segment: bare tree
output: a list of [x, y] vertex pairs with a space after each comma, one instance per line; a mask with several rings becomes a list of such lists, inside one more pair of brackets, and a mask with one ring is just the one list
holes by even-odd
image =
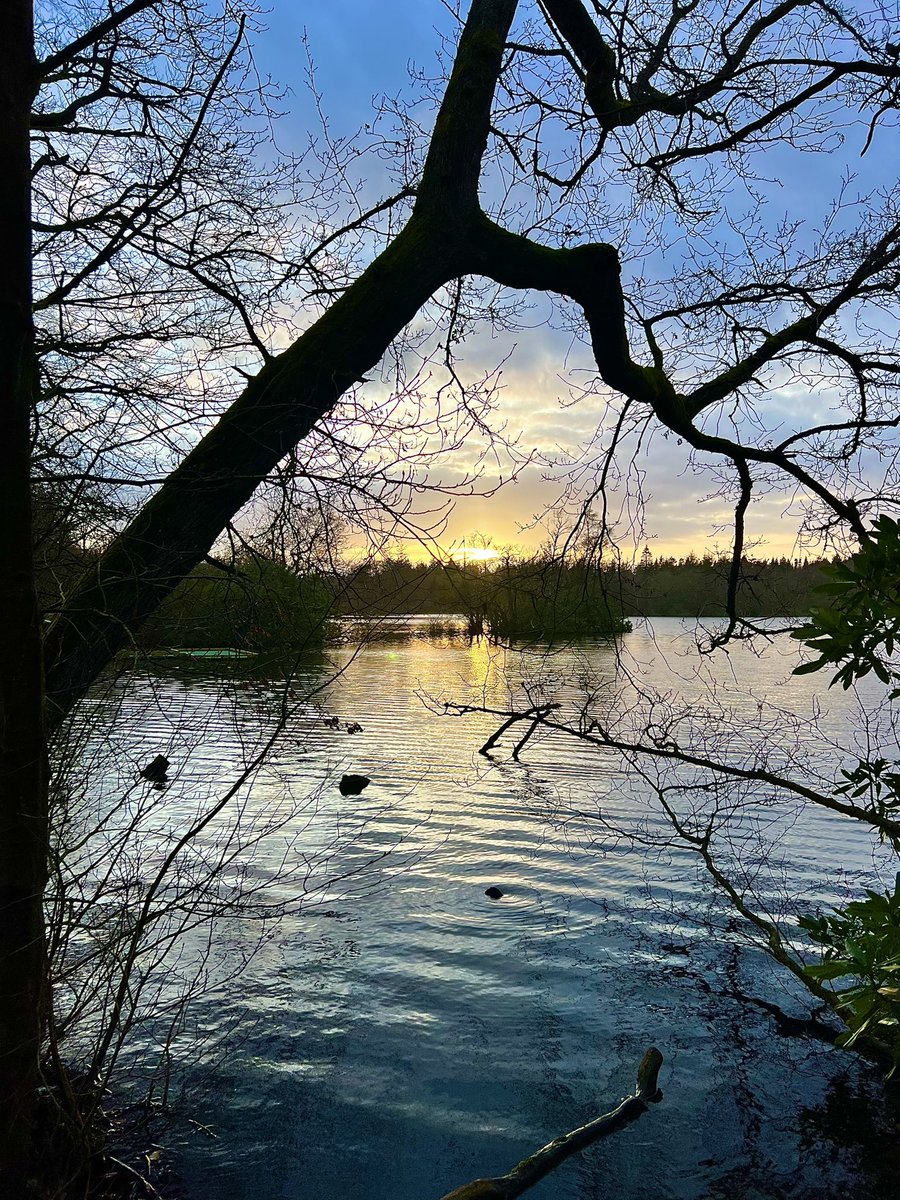
[[[245, 222], [265, 234], [272, 216], [259, 193], [236, 183], [248, 149], [246, 97], [257, 88], [240, 49], [246, 22], [215, 23], [194, 0], [139, 0], [100, 12], [89, 5], [75, 34], [48, 8], [35, 54], [28, 0], [11, 0], [3, 14], [3, 381], [9, 432], [2, 475], [8, 569], [2, 595], [3, 726], [2, 866], [6, 1052], [3, 1153], [21, 1168], [20, 1130], [28, 1125], [42, 1021], [41, 907], [47, 848], [41, 675], [28, 513], [32, 456], [57, 483], [149, 486], [154, 490], [66, 599], [43, 643], [49, 723], [62, 721], [111, 659], [297, 446], [309, 475], [317, 474], [306, 452], [319, 439], [337, 447], [329, 425], [343, 396], [355, 398], [344, 417], [369, 420], [362, 383], [429, 304], [455, 390], [433, 426], [456, 445], [491, 387], [471, 390], [458, 378], [450, 348], [470, 316], [510, 326], [507, 289], [548, 294], [562, 324], [591, 349], [609, 421], [594, 463], [602, 485], [628, 433], [656, 425], [695, 454], [720, 462], [734, 507], [732, 610], [753, 491], [786, 484], [809, 497], [811, 521], [866, 539], [865, 514], [879, 506], [886, 488], [872, 485], [871, 449], [882, 455], [881, 482], [892, 483], [897, 361], [893, 331], [900, 231], [894, 182], [865, 197], [840, 195], [814, 238], [800, 238], [789, 220], [764, 229], [755, 196], [756, 153], [776, 144], [828, 150], [841, 128], [871, 144], [897, 103], [896, 13], [888, 8], [845, 15], [823, 0], [672, 5], [668, 11], [545, 0], [518, 16], [516, 0], [473, 0], [461, 28], [430, 136], [407, 130], [395, 195], [314, 228], [306, 258], [285, 253], [280, 237], [237, 238]], [[806, 386], [828, 381], [837, 411], [785, 431], [767, 427], [766, 396], [774, 385]], [[284, 349], [265, 333], [273, 306], [297, 296], [297, 326]], [[689, 245], [670, 274], [644, 263], [647, 238]], [[45, 397], [38, 401], [30, 306], [38, 308]], [[36, 295], [29, 274], [32, 215], [44, 267]], [[141, 46], [166, 42], [152, 78], [139, 69]], [[739, 187], [744, 215], [722, 218], [720, 196]], [[147, 432], [160, 418], [169, 438], [162, 452]], [[154, 450], [135, 474], [132, 441]], [[101, 369], [111, 346], [124, 373]], [[121, 137], [122, 153], [92, 151]], [[482, 177], [499, 185], [482, 205]], [[341, 148], [325, 138], [326, 160]], [[293, 292], [299, 269], [309, 283]], [[40, 147], [30, 163], [29, 134]], [[213, 184], [228, 178], [227, 198]]]
[[[865, 96], [873, 129], [891, 101], [899, 67], [886, 49], [888, 18], [851, 26], [824, 7], [796, 4], [767, 11], [736, 12], [700, 66], [690, 56], [710, 35], [710, 18], [692, 8], [633, 32], [636, 54], [616, 54], [629, 30], [626, 17], [605, 32], [578, 2], [547, 6], [557, 53], [545, 44], [500, 45], [514, 13], [500, 5], [473, 9], [416, 190], [413, 215], [387, 247], [290, 349], [266, 362], [222, 420], [182, 462], [102, 559], [95, 582], [83, 585], [50, 636], [48, 686], [62, 710], [82, 691], [98, 660], [115, 651], [128, 633], [248, 499], [254, 487], [374, 364], [436, 289], [461, 275], [484, 275], [507, 287], [552, 291], [578, 305], [603, 384], [625, 397], [620, 423], [648, 414], [695, 450], [730, 461], [737, 490], [735, 564], [743, 547], [744, 523], [756, 476], [766, 482], [774, 473], [799, 485], [860, 537], [866, 494], [852, 479], [866, 442], [895, 423], [887, 407], [895, 373], [890, 355], [842, 333], [842, 315], [861, 302], [890, 303], [898, 255], [897, 220], [890, 192], [848, 231], [842, 205], [811, 251], [789, 248], [789, 230], [764, 253], [752, 243], [753, 223], [739, 236], [745, 244], [714, 271], [704, 261], [663, 284], [645, 297], [625, 294], [621, 248], [606, 241], [552, 248], [483, 215], [477, 194], [483, 156], [493, 129], [492, 156], [509, 147], [513, 174], [547, 187], [539, 134], [544, 123], [522, 124], [522, 106], [535, 107], [516, 74], [535, 61], [546, 87], [583, 90], [585, 107], [578, 121], [595, 132], [598, 172], [572, 202], [585, 205], [614, 171], [633, 170], [640, 186], [672, 196], [675, 207], [698, 221], [720, 156], [728, 173], [759, 144], [788, 137], [817, 149], [828, 134], [819, 98], [848, 106]], [[801, 378], [813, 361], [845, 378], [845, 416], [775, 440], [742, 434], [742, 414], [778, 372]], [[571, 103], [552, 92], [536, 109], [573, 121]], [[490, 110], [495, 84], [506, 66], [503, 94], [529, 98]], [[535, 231], [550, 221], [540, 188], [536, 188]], [[611, 215], [610, 225], [625, 221], [598, 203], [587, 233]], [[805, 21], [812, 24], [803, 56], [792, 49]], [[565, 198], [588, 173], [559, 180]], [[691, 175], [694, 159], [705, 165], [698, 192]], [[188, 496], [193, 517], [187, 528], [181, 517]], [[135, 590], [134, 577], [154, 582]], [[529, 158], [516, 148], [534, 144]]]

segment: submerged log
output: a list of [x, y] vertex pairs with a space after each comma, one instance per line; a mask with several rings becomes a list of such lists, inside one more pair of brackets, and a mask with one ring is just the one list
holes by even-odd
[[658, 1074], [664, 1058], [658, 1049], [651, 1047], [645, 1053], [638, 1068], [636, 1089], [613, 1110], [555, 1139], [515, 1166], [506, 1175], [475, 1180], [448, 1193], [440, 1200], [513, 1200], [542, 1179], [569, 1157], [601, 1138], [617, 1132], [647, 1111], [648, 1104], [662, 1100], [662, 1093], [658, 1088]]

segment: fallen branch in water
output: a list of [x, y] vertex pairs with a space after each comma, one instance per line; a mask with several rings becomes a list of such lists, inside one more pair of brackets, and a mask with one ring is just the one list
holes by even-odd
[[569, 1157], [601, 1138], [616, 1132], [646, 1112], [649, 1103], [655, 1103], [663, 1098], [657, 1084], [658, 1073], [664, 1058], [655, 1047], [645, 1052], [638, 1069], [636, 1091], [621, 1101], [615, 1109], [555, 1139], [518, 1164], [505, 1175], [472, 1181], [445, 1195], [441, 1200], [513, 1200], [542, 1179]]
[[[512, 714], [487, 740], [479, 749], [478, 753], [487, 757], [504, 733], [514, 724], [525, 719], [532, 718], [532, 724], [529, 730], [515, 747], [512, 757], [518, 761], [519, 753], [527, 740], [539, 725], [545, 721], [549, 714], [562, 706], [558, 703], [550, 702], [530, 708], [526, 710]], [[461, 716], [469, 712], [477, 712], [482, 711], [476, 707], [464, 705], [454, 705], [451, 710], [456, 715]]]

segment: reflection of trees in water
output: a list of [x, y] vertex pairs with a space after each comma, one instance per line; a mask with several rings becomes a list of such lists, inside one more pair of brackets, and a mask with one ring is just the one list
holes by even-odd
[[865, 1069], [837, 1077], [829, 1081], [824, 1100], [818, 1105], [802, 1109], [799, 1115], [801, 1147], [825, 1162], [844, 1162], [861, 1176], [857, 1191], [845, 1191], [845, 1195], [868, 1200], [892, 1200], [900, 1194], [900, 1143], [897, 1135], [900, 1124], [900, 1095], [897, 1088], [884, 1088], [876, 1071]]
[[[785, 1029], [782, 1021], [763, 1009], [752, 990], [761, 988], [760, 955], [740, 944], [738, 931], [732, 922], [731, 942], [706, 945], [706, 953], [685, 957], [683, 966], [659, 968], [674, 990], [681, 993], [677, 1004], [686, 1021], [694, 1004], [714, 1046], [719, 1082], [707, 1101], [717, 1109], [708, 1131], [717, 1138], [700, 1136], [703, 1156], [697, 1161], [697, 1176], [709, 1180], [698, 1194], [705, 1200], [747, 1200], [758, 1197], [812, 1200], [839, 1194], [846, 1200], [888, 1200], [900, 1194], [900, 1152], [895, 1141], [900, 1097], [884, 1089], [877, 1072], [855, 1058], [836, 1059], [835, 1053]], [[796, 1096], [825, 1088], [822, 1100], [792, 1108]], [[667, 1097], [677, 1104], [677, 1088], [672, 1086]], [[781, 1088], [786, 1075], [790, 1082], [787, 1094]]]

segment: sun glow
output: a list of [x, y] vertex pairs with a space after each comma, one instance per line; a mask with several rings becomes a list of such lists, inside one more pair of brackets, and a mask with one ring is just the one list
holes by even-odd
[[449, 554], [451, 559], [464, 565], [468, 563], [486, 563], [499, 557], [499, 551], [490, 546], [478, 545], [480, 546], [461, 545], [450, 549]]

